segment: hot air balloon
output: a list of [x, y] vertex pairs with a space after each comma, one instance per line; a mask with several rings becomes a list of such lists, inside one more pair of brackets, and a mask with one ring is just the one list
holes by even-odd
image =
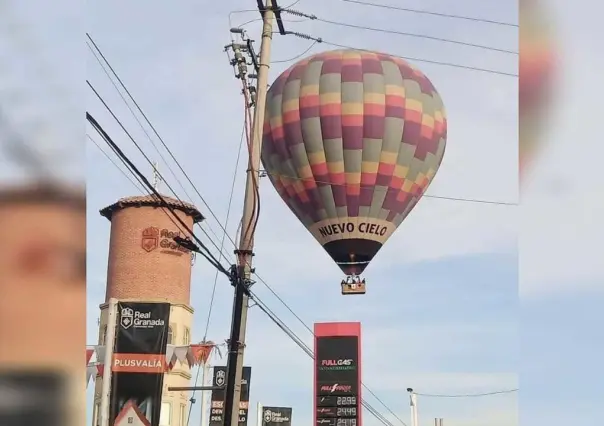
[[342, 294], [364, 294], [366, 282], [359, 277], [388, 239], [413, 209], [433, 179], [442, 161], [446, 146], [447, 123], [443, 102], [428, 78], [420, 71], [402, 59], [385, 54], [353, 50], [336, 50], [316, 54], [293, 65], [279, 76], [269, 89], [263, 131], [262, 163], [267, 175], [282, 199], [347, 276], [342, 282]]

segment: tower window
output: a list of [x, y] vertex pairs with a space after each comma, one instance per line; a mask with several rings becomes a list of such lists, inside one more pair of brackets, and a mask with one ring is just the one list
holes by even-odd
[[185, 327], [184, 329], [183, 340], [183, 344], [185, 345], [189, 345], [190, 343], [190, 331], [188, 327]]
[[168, 330], [167, 343], [170, 344], [174, 344], [174, 338], [173, 327], [169, 325]]

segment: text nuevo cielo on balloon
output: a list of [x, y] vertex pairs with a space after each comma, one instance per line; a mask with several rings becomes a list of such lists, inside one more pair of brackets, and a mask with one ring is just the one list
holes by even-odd
[[310, 229], [313, 236], [322, 244], [332, 241], [348, 238], [359, 238], [373, 240], [377, 242], [384, 243], [395, 230], [395, 226], [391, 223], [386, 221], [373, 218], [363, 217], [356, 217], [354, 218], [330, 219], [321, 221], [313, 225]]

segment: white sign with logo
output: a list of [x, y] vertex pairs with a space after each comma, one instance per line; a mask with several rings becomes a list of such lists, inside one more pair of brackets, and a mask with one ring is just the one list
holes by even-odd
[[164, 319], [151, 319], [151, 312], [143, 312], [127, 307], [121, 310], [120, 320], [120, 324], [123, 329], [137, 328], [138, 329], [149, 329], [153, 328], [157, 326], [164, 326], [165, 324]]

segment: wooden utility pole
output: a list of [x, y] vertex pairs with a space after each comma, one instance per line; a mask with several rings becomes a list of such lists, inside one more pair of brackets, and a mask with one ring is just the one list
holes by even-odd
[[270, 65], [270, 59], [274, 13], [272, 0], [266, 0], [263, 15], [263, 25], [259, 66], [257, 74], [257, 96], [251, 137], [250, 156], [246, 184], [244, 206], [241, 225], [242, 232], [237, 253], [237, 273], [233, 283], [235, 287], [234, 295], [233, 314], [229, 345], [224, 412], [224, 426], [238, 426], [244, 351], [247, 320], [247, 313], [249, 305], [248, 290], [251, 280], [251, 269], [254, 241], [254, 233], [257, 222], [257, 212], [255, 208], [258, 204], [258, 190], [262, 136], [268, 85], [268, 76]]

